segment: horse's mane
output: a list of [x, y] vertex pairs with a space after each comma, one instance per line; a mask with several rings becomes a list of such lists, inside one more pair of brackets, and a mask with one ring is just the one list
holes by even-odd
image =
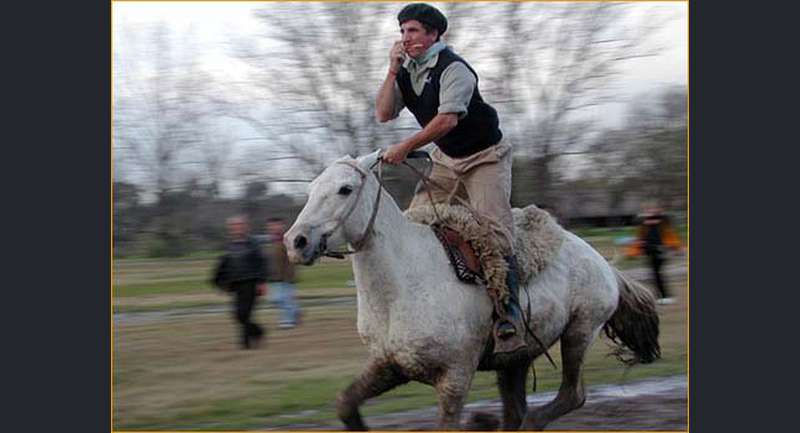
[[370, 169], [377, 160], [380, 153], [380, 149], [371, 153], [365, 155], [359, 156], [356, 160], [360, 166], [366, 170]]

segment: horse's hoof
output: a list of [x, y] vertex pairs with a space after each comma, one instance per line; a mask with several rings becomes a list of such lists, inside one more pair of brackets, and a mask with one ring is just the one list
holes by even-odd
[[485, 412], [474, 412], [471, 418], [465, 429], [469, 431], [495, 431], [499, 429], [500, 423], [499, 419], [493, 414]]

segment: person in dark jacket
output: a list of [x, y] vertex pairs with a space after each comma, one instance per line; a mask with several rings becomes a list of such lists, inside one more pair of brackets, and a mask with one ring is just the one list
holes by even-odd
[[243, 349], [250, 349], [259, 344], [264, 337], [266, 331], [252, 320], [252, 313], [258, 297], [265, 295], [267, 290], [266, 281], [267, 263], [261, 251], [260, 245], [249, 234], [249, 228], [247, 220], [242, 216], [233, 216], [226, 221], [227, 228], [230, 239], [225, 252], [219, 259], [214, 273], [213, 284], [219, 288], [234, 295], [234, 307], [235, 317], [241, 327], [241, 345]]
[[446, 190], [418, 188], [410, 208], [448, 200], [451, 191], [467, 201], [490, 225], [508, 266], [506, 282], [508, 294], [490, 290], [490, 296], [495, 297], [496, 319], [493, 331], [495, 353], [511, 353], [526, 347], [524, 336], [525, 328], [518, 300], [519, 282], [518, 267], [513, 244], [514, 230], [510, 200], [511, 186], [512, 149], [500, 130], [497, 111], [483, 99], [478, 87], [478, 75], [466, 61], [450, 49], [441, 39], [448, 26], [446, 17], [436, 8], [424, 3], [412, 3], [404, 7], [397, 16], [402, 36], [390, 49], [387, 75], [376, 97], [376, 119], [380, 122], [392, 121], [406, 107], [413, 115], [423, 129], [404, 140], [389, 147], [383, 155], [383, 161], [394, 165], [402, 163], [410, 152], [435, 142], [431, 155], [433, 167], [429, 178]]

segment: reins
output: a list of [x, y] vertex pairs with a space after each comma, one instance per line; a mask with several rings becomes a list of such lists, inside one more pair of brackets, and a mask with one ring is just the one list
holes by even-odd
[[339, 219], [334, 227], [329, 233], [332, 233], [344, 224], [344, 223], [354, 211], [359, 202], [359, 199], [366, 184], [366, 179], [377, 164], [379, 173], [375, 176], [379, 184], [377, 194], [370, 218], [363, 234], [359, 239], [350, 243], [353, 248], [352, 250], [336, 251], [325, 251], [323, 255], [329, 257], [343, 259], [345, 255], [353, 254], [362, 249], [370, 237], [379, 206], [383, 188], [382, 175], [383, 158], [379, 155], [377, 159], [366, 171], [356, 163], [351, 161], [336, 161], [339, 163], [347, 165], [359, 172], [362, 182], [358, 189], [357, 193], [352, 205], [348, 210], [343, 217]]
[[[450, 197], [454, 198], [471, 213], [476, 222], [480, 225], [487, 221], [486, 217], [482, 215], [469, 204], [469, 202], [458, 196], [453, 194], [455, 190], [451, 191], [447, 189], [440, 184], [434, 181], [428, 176], [406, 161], [405, 159], [402, 163], [418, 176], [425, 186], [425, 188], [437, 219], [437, 221], [441, 221], [441, 217], [436, 209], [436, 202], [434, 201], [430, 191], [430, 185], [432, 185], [444, 192], [448, 193]], [[430, 160], [430, 156], [425, 152], [413, 152], [413, 158], [424, 158]], [[458, 182], [455, 187], [456, 189], [458, 186]]]

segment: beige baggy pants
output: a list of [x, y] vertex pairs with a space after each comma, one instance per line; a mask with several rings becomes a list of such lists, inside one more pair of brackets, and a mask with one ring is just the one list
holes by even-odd
[[[511, 145], [502, 140], [501, 142], [475, 154], [462, 158], [452, 158], [444, 154], [440, 149], [436, 148], [430, 153], [433, 164], [430, 177], [433, 181], [445, 188], [447, 192], [431, 185], [430, 195], [436, 203], [445, 203], [450, 196], [449, 192], [455, 191], [456, 195], [468, 201], [473, 208], [485, 218], [493, 222], [491, 225], [501, 247], [508, 256], [513, 254], [513, 236], [514, 232], [510, 201], [511, 193], [512, 159]], [[419, 183], [409, 208], [430, 204], [430, 198], [424, 184]]]

